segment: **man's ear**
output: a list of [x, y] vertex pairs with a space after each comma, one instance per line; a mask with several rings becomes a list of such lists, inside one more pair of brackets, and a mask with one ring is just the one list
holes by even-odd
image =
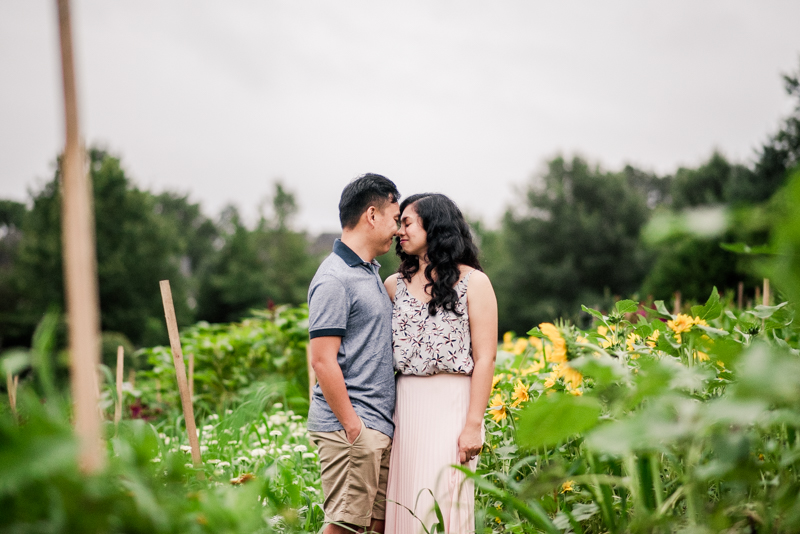
[[367, 223], [372, 227], [375, 227], [376, 223], [375, 219], [376, 219], [377, 210], [375, 206], [369, 206], [364, 215]]

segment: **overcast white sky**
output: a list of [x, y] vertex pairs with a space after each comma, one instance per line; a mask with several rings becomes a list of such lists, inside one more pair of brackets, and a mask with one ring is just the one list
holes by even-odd
[[[394, 180], [404, 195], [431, 190], [449, 194], [469, 213], [494, 224], [515, 193], [552, 155], [580, 153], [611, 170], [628, 163], [661, 173], [702, 162], [716, 147], [733, 160], [749, 162], [756, 148], [792, 108], [779, 76], [800, 67], [800, 1], [559, 1], [406, 1], [80, 0], [74, 1], [82, 127], [87, 143], [101, 144], [122, 157], [127, 173], [143, 188], [188, 192], [214, 217], [226, 203], [235, 203], [251, 218], [278, 178], [296, 194], [301, 207], [298, 225], [313, 232], [338, 229], [337, 204], [342, 187], [362, 172], [379, 172]], [[54, 0], [1, 0], [0, 5], [0, 198], [24, 199], [53, 175], [53, 161], [63, 143], [63, 120]]]

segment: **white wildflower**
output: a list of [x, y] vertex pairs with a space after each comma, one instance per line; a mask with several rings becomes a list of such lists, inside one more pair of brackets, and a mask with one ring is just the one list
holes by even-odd
[[214, 426], [212, 425], [205, 425], [201, 428], [203, 428], [203, 431], [210, 431], [214, 429]]
[[221, 461], [218, 459], [208, 459], [210, 460], [206, 460], [206, 463], [214, 465], [218, 464]]
[[282, 455], [277, 459], [280, 460], [286, 460], [291, 458], [291, 455]]
[[281, 431], [276, 429], [277, 430], [274, 430], [270, 431], [269, 435], [275, 437], [282, 436], [282, 432]]
[[298, 421], [303, 419], [304, 418], [300, 415], [292, 415], [291, 418], [292, 421]]
[[306, 452], [302, 454], [302, 458], [305, 459], [315, 459], [316, 455], [315, 453], [311, 452]]
[[307, 451], [308, 450], [306, 446], [304, 445], [296, 445], [293, 450], [298, 453], [303, 453]]
[[180, 448], [181, 451], [186, 452], [191, 452], [191, 446], [187, 445], [181, 445]]
[[216, 414], [212, 414], [207, 418], [210, 420], [219, 420], [219, 415], [215, 413]]
[[222, 468], [223, 467], [230, 467], [230, 462], [224, 461], [220, 461], [217, 465]]
[[265, 449], [261, 448], [256, 448], [250, 451], [250, 455], [253, 457], [262, 457], [266, 456], [267, 453]]

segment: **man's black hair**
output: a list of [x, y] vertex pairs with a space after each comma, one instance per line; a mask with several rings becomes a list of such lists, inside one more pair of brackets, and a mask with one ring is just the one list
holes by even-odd
[[371, 206], [375, 206], [382, 210], [386, 202], [395, 203], [399, 201], [400, 195], [394, 183], [382, 175], [367, 173], [351, 181], [343, 190], [339, 205], [339, 211], [340, 221], [343, 229], [348, 229], [356, 226], [362, 214]]

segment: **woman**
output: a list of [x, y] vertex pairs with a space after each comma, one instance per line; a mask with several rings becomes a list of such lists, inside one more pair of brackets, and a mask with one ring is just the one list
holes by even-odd
[[437, 521], [433, 510], [434, 496], [443, 515], [445, 533], [474, 532], [474, 485], [451, 465], [463, 464], [474, 471], [483, 442], [483, 420], [491, 389], [497, 340], [497, 310], [496, 299], [489, 279], [481, 270], [468, 225], [458, 207], [446, 196], [439, 194], [417, 194], [402, 201], [397, 251], [401, 261], [398, 273], [386, 279], [385, 286], [394, 303], [393, 318], [393, 345], [395, 368], [398, 373], [394, 436], [387, 491], [386, 534], [413, 534], [422, 531], [420, 520], [429, 527]]

